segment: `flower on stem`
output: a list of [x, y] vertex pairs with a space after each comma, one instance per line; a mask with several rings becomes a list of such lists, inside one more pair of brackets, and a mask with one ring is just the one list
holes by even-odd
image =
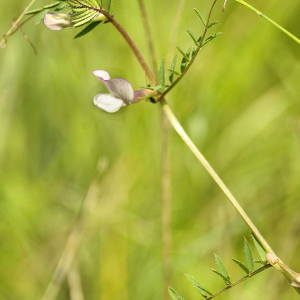
[[117, 112], [120, 108], [136, 102], [157, 96], [157, 93], [153, 91], [145, 89], [134, 91], [130, 83], [126, 80], [122, 78], [118, 78], [110, 79], [110, 76], [108, 72], [101, 70], [96, 70], [92, 73], [103, 83], [110, 93], [103, 93], [97, 94], [94, 98], [94, 104], [101, 109], [107, 112], [112, 113]]
[[73, 27], [73, 24], [71, 20], [71, 16], [69, 14], [59, 13], [46, 13], [44, 16], [44, 22], [45, 26], [52, 30], [59, 30], [63, 29], [67, 27]]
[[[45, 26], [52, 30], [60, 30], [69, 27], [74, 27], [74, 22], [73, 24], [71, 16], [70, 14], [58, 13], [46, 13], [44, 16], [44, 22]], [[106, 21], [107, 19], [103, 14], [99, 14], [98, 16], [92, 19], [89, 23], [102, 21]]]

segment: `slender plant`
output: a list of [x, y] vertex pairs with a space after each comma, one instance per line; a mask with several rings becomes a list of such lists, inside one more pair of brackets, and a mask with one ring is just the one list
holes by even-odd
[[[42, 20], [47, 27], [53, 30], [59, 30], [68, 27], [74, 27], [87, 26], [74, 38], [80, 38], [95, 29], [99, 24], [110, 23], [114, 26], [125, 40], [140, 64], [146, 75], [150, 84], [141, 86], [141, 90], [134, 91], [127, 80], [120, 78], [111, 79], [109, 73], [103, 70], [97, 70], [93, 73], [105, 86], [111, 94], [99, 94], [95, 96], [94, 102], [97, 107], [110, 113], [114, 113], [123, 107], [144, 100], [148, 100], [153, 103], [160, 103], [161, 107], [171, 124], [224, 193], [248, 226], [251, 232], [255, 246], [261, 258], [259, 261], [254, 260], [252, 251], [249, 242], [245, 239], [244, 244], [245, 258], [246, 264], [234, 258], [233, 262], [245, 272], [246, 276], [232, 282], [224, 263], [218, 255], [215, 256], [219, 270], [211, 270], [223, 280], [226, 285], [225, 288], [213, 294], [201, 285], [194, 277], [187, 275], [188, 278], [203, 297], [207, 299], [212, 299], [242, 282], [273, 266], [283, 274], [299, 295], [300, 293], [300, 275], [293, 270], [280, 260], [239, 203], [209, 163], [191, 140], [175, 116], [167, 102], [166, 97], [175, 86], [179, 84], [195, 62], [197, 56], [202, 48], [219, 36], [221, 32], [210, 33], [212, 28], [219, 25], [219, 21], [211, 21], [213, 11], [218, 0], [213, 0], [206, 18], [195, 8], [195, 15], [203, 25], [203, 33], [199, 36], [195, 36], [190, 30], [186, 30], [191, 40], [191, 45], [186, 51], [177, 45], [178, 52], [174, 57], [170, 66], [166, 68], [164, 57], [160, 61], [159, 71], [155, 67], [157, 59], [154, 52], [149, 23], [145, 23], [148, 39], [148, 45], [151, 53], [152, 71], [128, 33], [119, 23], [111, 12], [111, 0], [106, 1], [104, 6], [101, 1], [91, 0], [61, 0], [33, 10], [29, 10], [35, 1], [31, 1], [24, 11], [5, 35], [0, 44], [1, 49], [7, 45], [8, 38], [20, 29], [26, 39], [36, 51], [23, 29], [23, 25], [36, 16], [35, 24], [39, 24]], [[254, 7], [242, 0], [234, 0], [261, 16], [295, 41], [300, 44], [300, 40]], [[183, 298], [173, 289], [169, 287], [169, 293], [174, 300]], [[146, 20], [146, 10], [141, 0], [140, 4], [144, 20]], [[259, 263], [263, 266], [255, 270], [254, 263]], [[166, 73], [168, 73], [168, 84], [166, 80]], [[222, 7], [224, 11], [227, 0]], [[59, 265], [63, 265], [63, 257]], [[55, 286], [55, 294], [59, 287]], [[71, 265], [69, 261], [68, 266], [65, 270]], [[60, 277], [61, 282], [64, 277]], [[26, 15], [27, 19], [23, 20]]]

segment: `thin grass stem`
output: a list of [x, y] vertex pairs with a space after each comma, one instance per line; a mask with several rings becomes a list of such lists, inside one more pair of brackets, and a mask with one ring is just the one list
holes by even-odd
[[281, 26], [271, 19], [255, 8], [246, 2], [242, 0], [234, 0], [239, 3], [256, 13], [260, 16], [265, 19], [269, 22], [275, 26], [291, 38], [299, 44], [300, 44], [300, 39], [299, 39], [291, 33]]
[[155, 51], [153, 36], [151, 31], [150, 24], [149, 20], [144, 1], [142, 0], [138, 0], [142, 17], [143, 23], [145, 29], [147, 41], [150, 57], [150, 59], [152, 67], [153, 72], [155, 77], [158, 78], [158, 64], [156, 56]]
[[24, 16], [29, 10], [31, 7], [36, 1], [37, 0], [32, 0], [19, 17], [13, 24], [11, 28], [8, 31], [3, 37], [3, 38], [0, 43], [0, 49], [6, 46], [7, 39], [10, 35], [14, 33], [14, 32], [19, 26], [19, 24]]
[[227, 187], [209, 163], [191, 140], [173, 113], [165, 99], [162, 99], [160, 102], [169, 120], [175, 129], [187, 145], [204, 167], [211, 176], [219, 186], [231, 203], [233, 205], [244, 220], [250, 229], [263, 246], [267, 252], [274, 253], [272, 249], [260, 233], [256, 227], [241, 206]]

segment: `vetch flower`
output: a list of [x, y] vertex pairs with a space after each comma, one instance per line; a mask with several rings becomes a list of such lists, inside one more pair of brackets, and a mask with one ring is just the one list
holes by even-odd
[[73, 24], [71, 20], [71, 15], [62, 13], [46, 13], [44, 16], [44, 22], [45, 26], [52, 30], [59, 30], [63, 29], [67, 27], [73, 27]]
[[[70, 14], [58, 13], [46, 13], [44, 16], [44, 22], [45, 26], [52, 30], [60, 30], [69, 27], [76, 27], [75, 23], [73, 22]], [[99, 14], [99, 15], [95, 17], [87, 23], [89, 23], [102, 21], [106, 21], [107, 19], [103, 14]]]
[[145, 89], [134, 91], [130, 83], [126, 80], [122, 78], [118, 78], [110, 79], [110, 76], [108, 72], [101, 70], [97, 70], [92, 72], [105, 86], [109, 91], [111, 93], [101, 93], [96, 95], [93, 100], [95, 105], [106, 112], [113, 113], [119, 110], [120, 108], [139, 101], [147, 99], [151, 97], [156, 97], [157, 93], [153, 91]]

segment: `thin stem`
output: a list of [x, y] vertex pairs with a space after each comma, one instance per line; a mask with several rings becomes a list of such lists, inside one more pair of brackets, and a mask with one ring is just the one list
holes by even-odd
[[35, 2], [37, 0], [32, 0], [19, 17], [16, 21], [17, 22], [14, 22], [12, 26], [9, 30], [4, 36], [0, 43], [0, 49], [4, 47], [6, 44], [7, 37], [8, 37], [14, 32], [17, 27], [18, 29], [19, 23], [27, 12], [28, 12], [31, 7]]
[[250, 273], [244, 277], [231, 284], [228, 285], [223, 289], [214, 294], [207, 298], [205, 299], [208, 300], [212, 299], [227, 291], [233, 287], [250, 278], [271, 267], [273, 266], [271, 264], [267, 264], [262, 267]]
[[[169, 123], [166, 115], [165, 115], [161, 109], [161, 211], [162, 251], [163, 291], [163, 299], [168, 300], [169, 298], [168, 288], [171, 284], [172, 272], [172, 235], [171, 210], [172, 206], [171, 191], [170, 168], [169, 155]], [[148, 17], [145, 6], [144, 0], [138, 0], [143, 19], [143, 23], [145, 28], [149, 51], [153, 70], [157, 79], [158, 76], [158, 66], [156, 58], [154, 45]]]
[[171, 284], [172, 274], [172, 212], [171, 184], [169, 152], [169, 134], [170, 128], [167, 116], [165, 115], [161, 109], [161, 200], [162, 222], [162, 244], [163, 266], [163, 299], [167, 300], [169, 297], [168, 288]]
[[172, 23], [171, 31], [168, 46], [169, 44], [167, 54], [166, 63], [168, 66], [171, 62], [171, 59], [172, 49], [175, 48], [176, 38], [178, 30], [180, 17], [181, 17], [186, 0], [179, 0], [177, 7], [175, 16]]
[[160, 102], [169, 120], [175, 129], [190, 149], [198, 159], [207, 171], [219, 186], [231, 203], [236, 209], [253, 233], [263, 246], [267, 252], [274, 253], [272, 249], [252, 222], [246, 213], [221, 179], [202, 154], [191, 140], [187, 134], [184, 130], [167, 103], [165, 99], [162, 99]]
[[287, 35], [299, 44], [300, 44], [300, 39], [299, 39], [284, 28], [271, 19], [255, 8], [249, 4], [242, 0], [234, 0], [237, 2], [243, 5], [249, 9], [253, 11], [265, 19], [278, 28]]
[[99, 9], [91, 6], [86, 5], [82, 3], [78, 0], [73, 0], [84, 7], [97, 11], [101, 13], [105, 16], [106, 16], [110, 23], [112, 23], [119, 32], [123, 37], [133, 52], [136, 57], [142, 68], [145, 72], [151, 84], [151, 85], [155, 86], [156, 84], [156, 80], [148, 66], [143, 57], [130, 37], [120, 24], [114, 19], [113, 15], [111, 15], [102, 8]]
[[159, 99], [163, 99], [179, 82], [185, 75], [186, 74], [193, 63], [202, 46], [208, 29], [209, 23], [213, 9], [217, 1], [218, 0], [214, 0], [208, 16], [205, 28], [199, 44], [197, 47], [195, 52], [192, 58], [188, 63], [185, 69], [184, 70], [174, 82], [159, 96]]
[[147, 12], [145, 6], [145, 4], [143, 0], [138, 0], [140, 7], [141, 15], [142, 13], [142, 18], [146, 34], [148, 47], [149, 49], [150, 58], [153, 72], [154, 72], [154, 75], [157, 79], [158, 75], [158, 65], [155, 53], [154, 43], [153, 36], [151, 32], [150, 24]]
[[55, 300], [60, 289], [62, 283], [69, 271], [74, 261], [74, 259], [79, 248], [80, 244], [83, 234], [86, 220], [88, 219], [89, 212], [92, 211], [97, 201], [100, 188], [98, 182], [101, 175], [106, 171], [107, 165], [105, 161], [99, 161], [97, 174], [95, 176], [95, 180], [91, 184], [84, 200], [80, 211], [77, 219], [73, 227], [69, 236], [65, 247], [50, 281], [43, 297], [42, 300]]

